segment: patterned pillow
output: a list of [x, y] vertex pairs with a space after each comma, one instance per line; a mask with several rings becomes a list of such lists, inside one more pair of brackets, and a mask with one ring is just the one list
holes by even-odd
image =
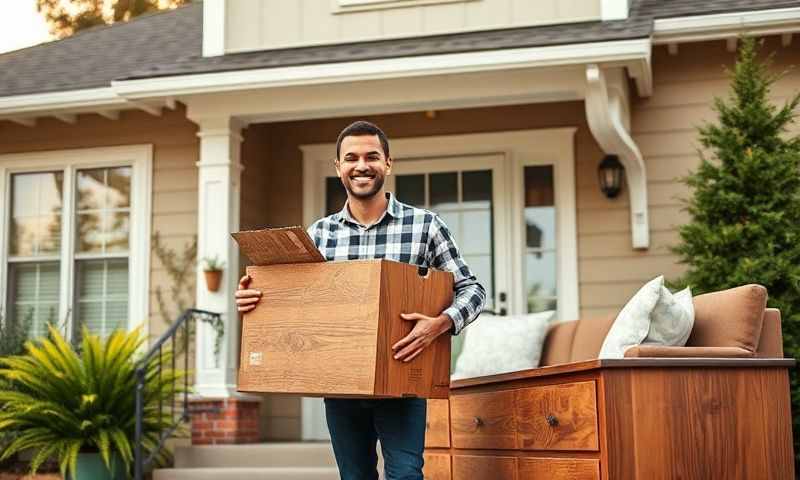
[[534, 368], [538, 366], [547, 329], [554, 312], [553, 310], [534, 314], [498, 317], [485, 314], [466, 328], [462, 335], [465, 335], [462, 352], [457, 358], [451, 379], [471, 378]]

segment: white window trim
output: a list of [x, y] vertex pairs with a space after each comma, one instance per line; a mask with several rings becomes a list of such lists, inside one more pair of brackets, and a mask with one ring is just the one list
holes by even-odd
[[[132, 167], [129, 264], [129, 330], [142, 326], [143, 334], [148, 335], [150, 246], [152, 187], [152, 145], [132, 145], [128, 146], [76, 149], [9, 154], [0, 155], [0, 250], [0, 308], [6, 310], [7, 289], [6, 285], [8, 258], [7, 244], [10, 226], [10, 177], [15, 173], [59, 170], [64, 172], [64, 186], [74, 184], [76, 169], [109, 167], [127, 165]], [[72, 189], [64, 188], [63, 204], [67, 213], [63, 215], [60, 266], [59, 321], [65, 318], [72, 307], [73, 300], [75, 256], [72, 237], [74, 218]], [[70, 314], [70, 325], [73, 320]]]
[[[508, 163], [504, 183], [513, 200], [509, 213], [515, 221], [511, 221], [511, 244], [508, 250], [520, 262], [511, 262], [508, 283], [518, 289], [513, 295], [516, 303], [511, 307], [511, 312], [521, 312], [524, 307], [521, 261], [524, 249], [522, 222], [524, 217], [523, 197], [524, 193], [524, 167], [528, 165], [553, 165], [557, 211], [557, 238], [559, 253], [557, 279], [559, 320], [574, 320], [579, 318], [580, 305], [578, 275], [574, 136], [577, 129], [572, 127], [505, 132], [390, 139], [392, 157], [439, 157], [503, 153]], [[300, 145], [303, 156], [303, 217], [305, 225], [309, 225], [324, 214], [325, 179], [334, 168], [335, 143]]]

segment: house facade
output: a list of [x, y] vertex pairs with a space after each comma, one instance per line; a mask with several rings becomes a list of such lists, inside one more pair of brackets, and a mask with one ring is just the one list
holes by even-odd
[[[157, 313], [156, 289], [169, 290], [171, 278], [150, 247], [153, 234], [175, 251], [197, 237], [199, 258], [216, 256], [224, 262], [223, 284], [217, 292], [209, 292], [198, 267], [195, 306], [222, 313], [226, 330], [219, 355], [214, 355], [215, 333], [205, 324], [198, 328], [195, 390], [199, 397], [227, 404], [228, 398], [259, 405], [263, 440], [313, 440], [327, 437], [318, 400], [282, 396], [246, 397], [236, 393], [239, 327], [233, 295], [243, 264], [229, 232], [270, 226], [303, 225], [342, 207], [343, 192], [332, 168], [338, 131], [357, 118], [375, 122], [388, 133], [396, 164], [386, 186], [402, 200], [437, 211], [449, 225], [467, 260], [487, 289], [489, 309], [513, 315], [551, 310], [558, 321], [614, 314], [644, 282], [658, 275], [677, 276], [684, 270], [668, 247], [678, 242], [677, 227], [688, 219], [679, 199], [687, 193], [679, 178], [699, 163], [695, 127], [712, 118], [711, 98], [727, 93], [724, 65], [732, 65], [739, 34], [762, 36], [778, 71], [800, 63], [794, 31], [800, 29], [800, 0], [545, 0], [208, 0], [117, 25], [92, 29], [66, 39], [0, 55], [0, 303], [8, 319], [28, 320], [37, 334], [52, 320], [73, 331], [78, 324], [101, 333], [140, 326], [153, 337], [167, 328]], [[598, 166], [606, 155], [616, 155], [625, 169], [623, 192], [613, 199], [605, 196], [598, 185]], [[787, 73], [771, 94], [779, 102], [800, 84], [800, 71]]]

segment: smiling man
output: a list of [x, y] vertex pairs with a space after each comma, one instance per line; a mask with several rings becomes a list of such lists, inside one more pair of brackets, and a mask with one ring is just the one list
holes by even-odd
[[[382, 130], [370, 122], [358, 121], [344, 129], [337, 140], [335, 169], [347, 193], [347, 200], [341, 211], [317, 221], [307, 231], [327, 261], [339, 261], [381, 258], [452, 272], [454, 276], [454, 303], [435, 318], [412, 312], [401, 316], [404, 320], [416, 322], [411, 332], [392, 347], [397, 361], [409, 362], [441, 334], [457, 334], [479, 314], [485, 302], [485, 291], [464, 261], [444, 222], [434, 213], [401, 203], [384, 190], [385, 177], [391, 174], [392, 162], [388, 139]], [[373, 480], [378, 478], [377, 469], [376, 441], [380, 441], [387, 480], [421, 480], [426, 420], [426, 400], [414, 398], [369, 400], [343, 399], [325, 399], [326, 417], [340, 474], [343, 480]], [[248, 289], [250, 278], [246, 276], [241, 279], [236, 295], [239, 312], [245, 312], [253, 309], [261, 297], [261, 292]]]

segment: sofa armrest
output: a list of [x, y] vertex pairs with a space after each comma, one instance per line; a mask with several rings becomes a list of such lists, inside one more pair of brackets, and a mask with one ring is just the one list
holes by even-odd
[[624, 355], [626, 358], [635, 357], [669, 357], [673, 358], [680, 357], [728, 358], [750, 358], [754, 356], [754, 353], [739, 347], [686, 347], [651, 345], [639, 345], [631, 347], [626, 350]]

